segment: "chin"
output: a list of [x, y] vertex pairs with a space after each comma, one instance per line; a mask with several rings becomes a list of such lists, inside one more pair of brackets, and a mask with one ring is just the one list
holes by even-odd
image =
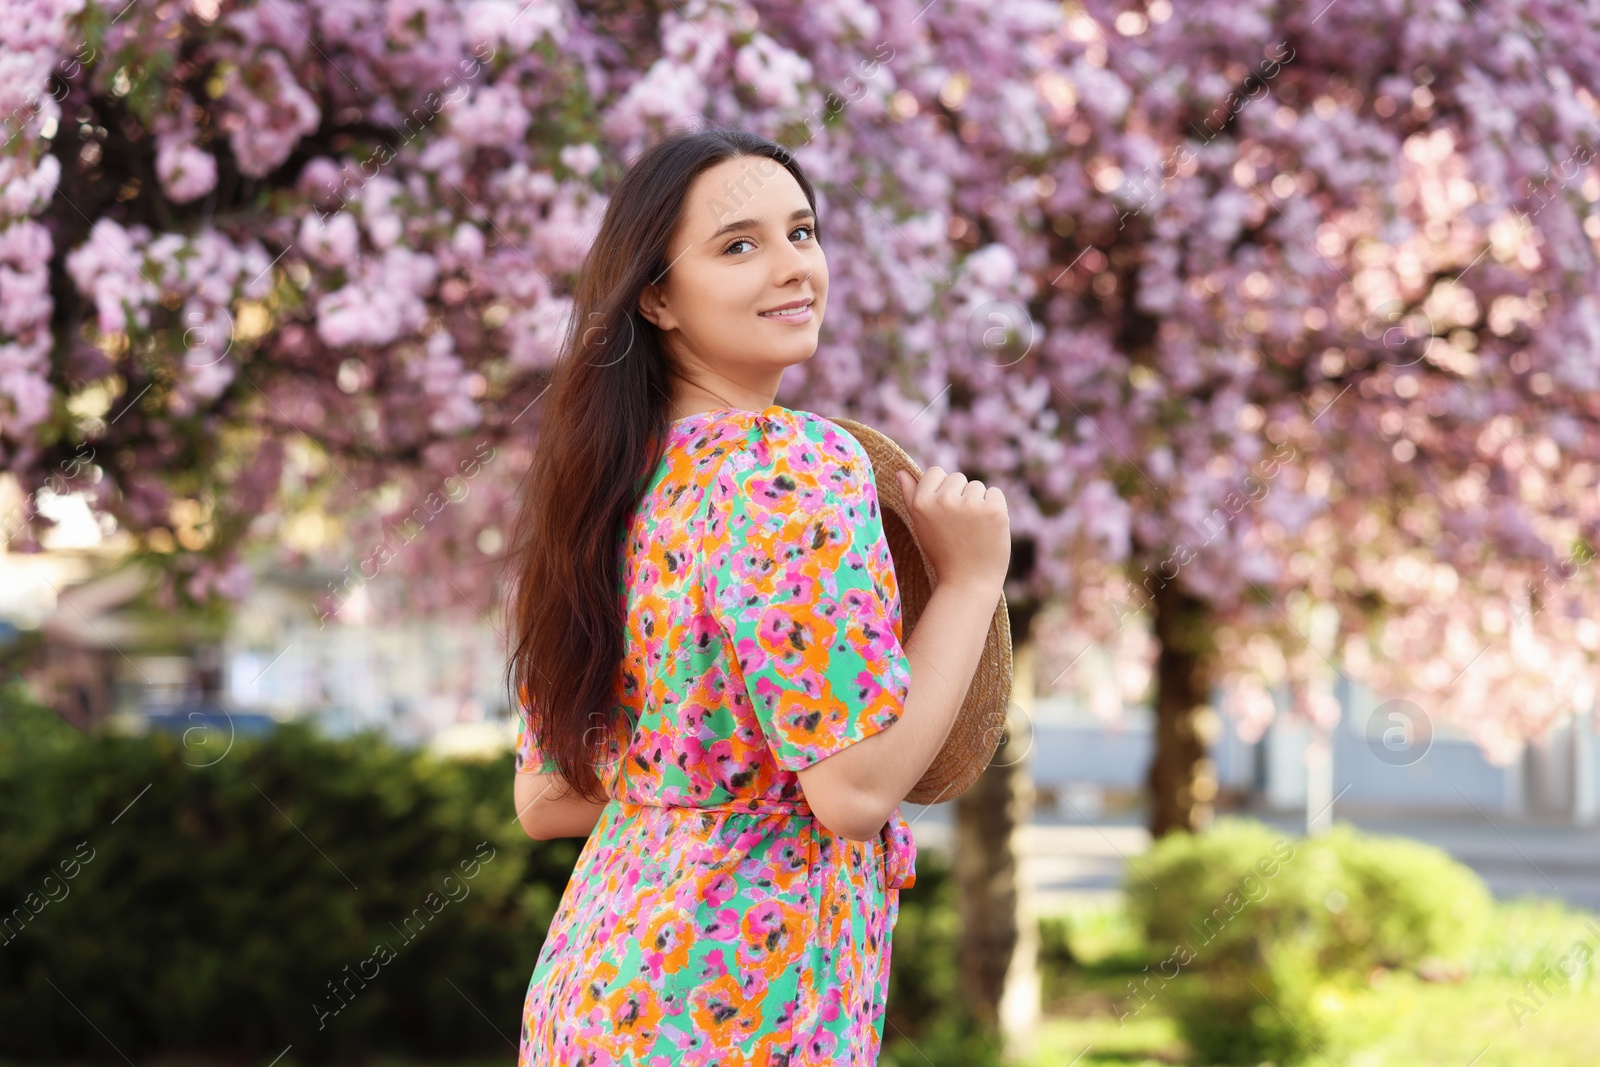
[[807, 359], [814, 354], [819, 346], [820, 340], [819, 332], [814, 332], [808, 335], [795, 339], [795, 347], [803, 351]]

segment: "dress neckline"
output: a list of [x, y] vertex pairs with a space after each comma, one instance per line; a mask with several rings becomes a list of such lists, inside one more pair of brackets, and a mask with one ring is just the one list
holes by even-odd
[[672, 421], [669, 425], [676, 427], [720, 414], [731, 414], [749, 417], [782, 415], [791, 414], [790, 410], [778, 404], [773, 404], [759, 411], [733, 407], [718, 407], [709, 409]]

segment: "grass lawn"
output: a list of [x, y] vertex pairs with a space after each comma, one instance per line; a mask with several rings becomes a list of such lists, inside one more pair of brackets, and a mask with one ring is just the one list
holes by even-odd
[[[1478, 953], [1465, 980], [1429, 982], [1404, 972], [1386, 975], [1373, 986], [1374, 998], [1389, 1022], [1383, 1035], [1358, 1053], [1309, 1060], [1318, 1067], [1591, 1067], [1600, 1063], [1600, 958], [1586, 959], [1569, 980], [1552, 979], [1545, 968], [1561, 958], [1575, 959], [1574, 947], [1583, 944], [1600, 956], [1591, 917], [1548, 902], [1527, 900], [1498, 905], [1494, 931]], [[1116, 906], [1099, 906], [1068, 915], [1052, 959], [1050, 935], [1045, 937], [1045, 1020], [1032, 1055], [1021, 1062], [1024, 1067], [1156, 1066], [1217, 1067], [1195, 1061], [1159, 997], [1137, 1012], [1127, 984], [1144, 966], [1135, 935]], [[1546, 990], [1529, 992], [1524, 983], [1544, 975]], [[1178, 981], [1204, 981], [1203, 975], [1185, 976]], [[1064, 963], [1063, 949], [1077, 961]]]
[[[1393, 999], [1394, 1027], [1385, 1040], [1333, 1067], [1589, 1067], [1600, 1061], [1600, 995], [1594, 990], [1557, 992], [1519, 1027], [1506, 1003], [1512, 997], [1527, 1000], [1521, 982], [1503, 978], [1474, 979], [1458, 984], [1421, 982], [1413, 977], [1396, 976], [1384, 987], [1383, 996]], [[1075, 1017], [1063, 1014], [1059, 1003], [1041, 1031], [1035, 1054], [1025, 1062], [1028, 1067], [1066, 1067], [1076, 1056], [1080, 1065], [1135, 1067], [1180, 1064], [1194, 1066], [1172, 1020], [1159, 1013], [1159, 1003], [1120, 1024], [1114, 1011], [1090, 1012]], [[1086, 1002], [1114, 999], [1127, 979], [1088, 978], [1080, 994]]]

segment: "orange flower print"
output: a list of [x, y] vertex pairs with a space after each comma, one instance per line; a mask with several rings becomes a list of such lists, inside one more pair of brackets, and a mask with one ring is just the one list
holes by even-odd
[[[523, 1007], [518, 1067], [871, 1067], [881, 1044], [893, 928], [901, 889], [914, 883], [915, 843], [898, 809], [870, 843], [837, 838], [812, 815], [796, 772], [895, 725], [903, 711], [911, 674], [900, 639], [901, 608], [868, 456], [851, 434], [821, 416], [772, 405], [760, 412], [724, 407], [675, 421], [626, 537], [627, 612], [624, 669], [616, 691], [617, 757], [598, 769], [609, 799], [581, 852], [534, 964]], [[518, 773], [554, 772], [529, 725], [526, 692], [514, 761]]]

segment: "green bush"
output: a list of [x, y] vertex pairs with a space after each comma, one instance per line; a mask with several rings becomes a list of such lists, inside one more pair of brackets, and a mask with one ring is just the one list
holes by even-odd
[[1041, 918], [1041, 963], [1057, 971], [1073, 965], [1110, 972], [1137, 971], [1145, 961], [1145, 947], [1141, 929], [1132, 922], [1124, 898], [1081, 902], [1067, 914]]
[[1145, 935], [1146, 973], [1135, 982], [1136, 1008], [1165, 997], [1185, 1039], [1204, 1060], [1229, 1063], [1298, 1062], [1314, 1056], [1337, 1058], [1375, 1038], [1386, 1024], [1381, 999], [1371, 992], [1367, 979], [1381, 969], [1414, 968], [1434, 960], [1464, 964], [1471, 958], [1487, 926], [1492, 901], [1480, 878], [1439, 850], [1409, 840], [1364, 835], [1344, 825], [1314, 839], [1291, 839], [1255, 821], [1224, 817], [1203, 835], [1169, 835], [1131, 866], [1125, 883], [1130, 913]]
[[[270, 1060], [293, 1044], [289, 1060], [314, 1063], [384, 1054], [446, 1057], [503, 1056], [514, 1042], [527, 982], [583, 841], [530, 842], [512, 816], [512, 758], [447, 762], [392, 747], [375, 734], [330, 741], [302, 725], [286, 724], [270, 737], [251, 740], [206, 736], [85, 737], [12, 687], [0, 687], [0, 921], [11, 918], [0, 938], [0, 1060], [32, 1062], [103, 1057], [107, 1040], [136, 1062], [149, 1055]], [[948, 863], [927, 850], [917, 858], [918, 882], [904, 892], [892, 942], [890, 990], [881, 1063], [974, 1067], [998, 1062], [993, 1043], [963, 1007], [956, 961], [958, 921]]]
[[1471, 960], [1472, 973], [1507, 978], [1519, 981], [1551, 982], [1577, 993], [1600, 985], [1600, 915], [1574, 909], [1557, 899], [1525, 898], [1497, 904], [1492, 926]]
[[531, 842], [511, 816], [512, 756], [477, 763], [442, 761], [391, 747], [372, 734], [330, 742], [293, 723], [262, 739], [146, 737], [87, 738], [11, 692], [0, 706], [0, 957], [0, 1057], [34, 1061], [105, 1056], [107, 1041], [135, 1061], [153, 1052], [271, 1059], [290, 1045], [303, 1063], [388, 1051], [419, 1055], [501, 1054], [514, 1041], [527, 981], [582, 842]]
[[1257, 822], [1223, 817], [1204, 835], [1176, 834], [1165, 837], [1145, 856], [1131, 862], [1124, 884], [1130, 917], [1145, 934], [1150, 962], [1163, 977], [1199, 962], [1206, 966], [1230, 961], [1246, 964], [1262, 963], [1260, 948], [1265, 942], [1280, 944], [1309, 937], [1312, 916], [1304, 906], [1304, 884], [1317, 860], [1308, 861], [1301, 845]]
[[900, 893], [900, 909], [891, 940], [891, 970], [882, 1047], [878, 1063], [883, 1067], [982, 1067], [1000, 1064], [999, 1039], [973, 1019], [962, 994], [957, 960], [960, 928], [955, 885], [948, 860], [939, 852], [923, 849], [916, 858], [916, 883]]
[[1332, 851], [1347, 885], [1341, 888], [1349, 902], [1339, 909], [1340, 898], [1325, 902], [1330, 928], [1320, 965], [1325, 968], [1367, 971], [1374, 967], [1411, 970], [1430, 959], [1465, 965], [1488, 930], [1493, 901], [1480, 876], [1441, 850], [1406, 838], [1363, 834], [1341, 824], [1318, 842]]

